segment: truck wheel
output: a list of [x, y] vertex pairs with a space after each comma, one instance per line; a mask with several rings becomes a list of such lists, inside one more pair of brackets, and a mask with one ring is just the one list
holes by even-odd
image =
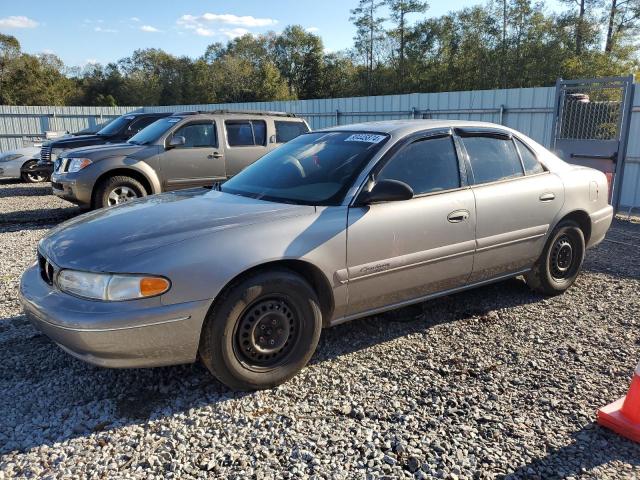
[[97, 188], [95, 192], [93, 204], [94, 208], [100, 208], [118, 205], [147, 195], [145, 188], [138, 180], [127, 176], [112, 176], [102, 181]]
[[48, 176], [41, 174], [42, 173], [32, 171], [32, 169], [36, 167], [38, 161], [32, 160], [25, 163], [22, 168], [21, 173], [21, 178], [24, 182], [29, 183], [38, 183], [43, 182], [48, 180]]
[[251, 390], [270, 388], [286, 381], [299, 372], [308, 362], [316, 349], [322, 326], [322, 317], [317, 296], [313, 289], [302, 277], [286, 269], [277, 269], [254, 274], [242, 280], [225, 290], [207, 317], [202, 330], [199, 350], [200, 358], [213, 375], [232, 389]]
[[540, 257], [536, 262], [532, 270], [525, 275], [525, 279], [530, 288], [544, 295], [558, 295], [567, 290], [575, 281], [581, 269], [585, 252], [585, 242], [583, 233], [579, 226], [573, 221], [561, 221], [551, 234]]

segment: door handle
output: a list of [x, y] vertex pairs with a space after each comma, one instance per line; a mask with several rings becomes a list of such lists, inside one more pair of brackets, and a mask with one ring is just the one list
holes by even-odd
[[214, 152], [214, 153], [208, 155], [207, 158], [212, 159], [216, 158], [220, 158], [224, 155], [218, 152]]
[[447, 220], [452, 223], [459, 223], [465, 221], [469, 218], [469, 212], [466, 210], [457, 210], [452, 212], [447, 216]]
[[551, 201], [555, 199], [555, 194], [551, 192], [550, 192], [542, 194], [539, 198], [539, 200], [543, 202], [547, 202]]

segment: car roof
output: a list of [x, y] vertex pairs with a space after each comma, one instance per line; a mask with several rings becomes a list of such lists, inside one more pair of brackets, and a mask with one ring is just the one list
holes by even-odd
[[366, 122], [331, 127], [315, 131], [360, 131], [380, 133], [385, 133], [394, 136], [402, 136], [424, 130], [452, 128], [476, 128], [494, 129], [504, 131], [512, 131], [508, 127], [488, 122], [456, 120], [418, 119], [408, 119], [406, 120], [393, 120]]

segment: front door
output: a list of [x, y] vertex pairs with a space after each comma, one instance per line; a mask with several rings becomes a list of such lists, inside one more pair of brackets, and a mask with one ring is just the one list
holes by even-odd
[[161, 154], [165, 190], [173, 190], [198, 186], [209, 186], [225, 178], [225, 165], [224, 150], [219, 147], [215, 123], [208, 121], [199, 121], [185, 124], [173, 133], [167, 140], [167, 145], [174, 137], [184, 137], [184, 144], [169, 148]]
[[554, 174], [545, 170], [529, 147], [522, 141], [504, 132], [462, 133], [462, 141], [468, 156], [477, 214], [476, 235], [477, 248], [470, 284], [517, 272], [530, 267], [540, 255], [545, 242], [545, 236], [564, 201], [564, 189], [561, 180]]
[[412, 301], [436, 292], [457, 288], [465, 284], [472, 270], [475, 241], [474, 237], [476, 217], [473, 193], [464, 183], [452, 137], [448, 134], [437, 137], [418, 138], [400, 149], [380, 169], [375, 178], [400, 180], [412, 187], [415, 196], [411, 200], [382, 203], [349, 208], [347, 251], [349, 315]]

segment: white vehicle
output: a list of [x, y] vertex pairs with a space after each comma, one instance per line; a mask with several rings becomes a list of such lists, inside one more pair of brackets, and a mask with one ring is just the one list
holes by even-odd
[[30, 172], [31, 168], [35, 167], [37, 162], [40, 158], [40, 147], [33, 146], [13, 150], [6, 152], [0, 154], [0, 178], [20, 178], [24, 181], [30, 183], [44, 182], [48, 180], [48, 176], [35, 172]]

